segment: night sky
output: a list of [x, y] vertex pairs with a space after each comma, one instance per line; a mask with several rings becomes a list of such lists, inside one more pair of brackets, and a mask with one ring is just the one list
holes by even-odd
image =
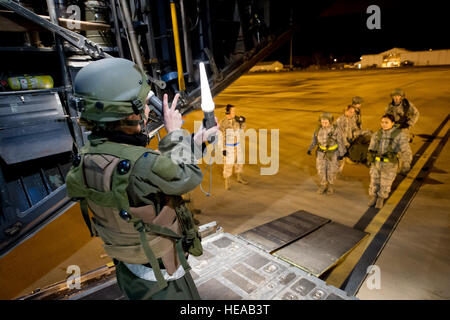
[[[449, 22], [450, 10], [449, 1], [363, 1], [342, 0], [338, 1], [293, 1], [293, 13], [296, 30], [294, 41], [293, 55], [321, 59], [327, 59], [336, 58], [340, 61], [354, 62], [358, 60], [361, 55], [381, 52], [396, 47], [411, 50], [450, 49], [450, 32]], [[370, 5], [379, 5], [381, 14], [381, 29], [368, 30], [366, 23], [371, 14], [365, 12]], [[285, 62], [288, 61], [289, 47], [286, 43], [273, 57], [277, 57]]]

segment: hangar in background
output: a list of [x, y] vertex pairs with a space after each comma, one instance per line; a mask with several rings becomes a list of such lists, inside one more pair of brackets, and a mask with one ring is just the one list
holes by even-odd
[[360, 61], [354, 64], [358, 68], [378, 67], [385, 68], [404, 66], [412, 65], [419, 66], [450, 65], [450, 50], [433, 50], [431, 49], [427, 51], [411, 51], [400, 48], [394, 48], [387, 51], [376, 54], [362, 56]]
[[278, 61], [269, 61], [267, 62], [260, 62], [258, 63], [249, 70], [249, 72], [277, 72], [283, 70], [283, 64]]

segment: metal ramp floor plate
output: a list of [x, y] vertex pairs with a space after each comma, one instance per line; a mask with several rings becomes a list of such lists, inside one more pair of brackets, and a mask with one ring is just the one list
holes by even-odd
[[356, 247], [361, 240], [365, 238], [368, 234], [364, 232], [351, 228], [335, 222], [330, 222], [315, 231], [275, 252], [274, 255], [318, 277], [335, 265], [347, 255], [350, 251]]
[[192, 268], [191, 273], [197, 286], [201, 298], [205, 300], [314, 300], [347, 299], [357, 299], [354, 297], [350, 297], [343, 291], [327, 284], [323, 281], [292, 265], [276, 257], [233, 235], [226, 233], [220, 233], [206, 237], [202, 242], [204, 253], [201, 257], [190, 256], [188, 261]]
[[330, 220], [310, 213], [304, 210], [300, 210], [289, 215], [272, 221], [244, 232], [238, 235], [242, 239], [270, 253], [314, 231], [330, 221]]
[[[190, 272], [198, 289], [200, 296], [203, 300], [340, 300], [357, 300], [354, 296], [349, 296], [342, 290], [328, 285], [322, 280], [264, 251], [233, 235], [226, 233], [217, 233], [206, 237], [202, 241], [204, 254], [198, 257], [190, 256], [188, 262], [192, 268]], [[69, 300], [120, 300], [124, 299], [118, 287], [115, 275], [115, 270], [107, 268], [108, 274], [98, 273], [102, 280], [89, 283], [83, 283], [81, 289], [67, 290], [65, 281], [54, 285], [51, 289], [25, 298], [27, 300], [45, 298]]]

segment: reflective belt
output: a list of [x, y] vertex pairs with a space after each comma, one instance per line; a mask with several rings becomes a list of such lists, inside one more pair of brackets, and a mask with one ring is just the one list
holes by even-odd
[[390, 162], [388, 158], [382, 157], [375, 157], [375, 160], [379, 162]]
[[320, 144], [319, 147], [320, 149], [324, 151], [330, 151], [335, 150], [339, 147], [338, 146], [337, 144], [333, 145], [332, 147], [328, 147], [328, 148], [326, 147], [322, 147]]

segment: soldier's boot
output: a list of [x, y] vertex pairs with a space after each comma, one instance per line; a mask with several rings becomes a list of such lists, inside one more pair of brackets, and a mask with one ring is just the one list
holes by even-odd
[[332, 185], [330, 183], [327, 188], [326, 193], [329, 195], [331, 195], [335, 193], [335, 191]]
[[375, 208], [380, 209], [382, 208], [384, 204], [384, 200], [386, 199], [379, 197], [378, 197], [376, 201], [376, 203]]
[[376, 203], [377, 201], [377, 197], [375, 196], [370, 196], [368, 204], [369, 207], [373, 207]]
[[317, 191], [318, 194], [322, 194], [325, 193], [326, 189], [327, 189], [327, 185], [321, 185]]
[[248, 183], [247, 181], [243, 179], [241, 173], [237, 173], [237, 182], [241, 183], [242, 184], [247, 185]]
[[229, 178], [225, 178], [225, 188], [226, 190], [230, 190], [230, 178], [228, 177]]

